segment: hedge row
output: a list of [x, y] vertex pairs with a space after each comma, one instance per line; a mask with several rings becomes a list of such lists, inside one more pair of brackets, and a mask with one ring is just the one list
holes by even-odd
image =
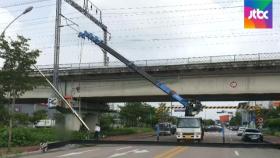
[[[77, 139], [85, 139], [87, 135], [85, 134], [87, 133], [77, 132], [72, 132], [60, 131], [56, 129], [52, 128], [14, 128], [13, 130], [12, 145], [15, 146], [22, 146], [37, 145], [41, 143], [39, 142], [46, 142], [46, 141], [50, 142], [62, 140]], [[7, 146], [8, 138], [8, 130], [7, 128], [4, 128], [0, 129], [0, 147], [5, 147]]]
[[[13, 146], [22, 146], [38, 144], [47, 140], [50, 141], [55, 140], [55, 135], [53, 130], [51, 129], [40, 129], [22, 128], [14, 128], [13, 131], [12, 140]], [[0, 131], [0, 147], [4, 147], [7, 146], [8, 138], [8, 132], [7, 128], [2, 128]]]
[[[46, 142], [46, 141], [50, 142], [57, 141], [65, 140], [76, 139], [82, 140], [87, 138], [89, 133], [85, 132], [72, 132], [60, 130], [58, 130], [54, 128], [14, 128], [13, 130], [12, 145], [15, 146], [23, 146], [38, 145], [42, 142]], [[102, 132], [105, 136], [126, 135], [138, 133], [152, 132], [154, 130], [150, 128], [118, 128], [116, 129], [111, 129], [106, 131], [102, 131]], [[8, 129], [6, 128], [1, 128], [0, 131], [0, 147], [5, 147], [7, 146], [8, 138]], [[93, 135], [90, 137], [93, 138]]]

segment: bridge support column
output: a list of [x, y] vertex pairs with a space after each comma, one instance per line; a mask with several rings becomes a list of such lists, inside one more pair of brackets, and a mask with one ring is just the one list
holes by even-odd
[[99, 117], [100, 113], [98, 112], [92, 112], [94, 113], [90, 113], [85, 116], [85, 122], [88, 126], [89, 127], [91, 132], [94, 132], [95, 130], [96, 123], [97, 124], [99, 124]]
[[67, 130], [74, 131], [79, 131], [80, 129], [81, 124], [79, 120], [72, 114], [65, 114], [65, 127]]

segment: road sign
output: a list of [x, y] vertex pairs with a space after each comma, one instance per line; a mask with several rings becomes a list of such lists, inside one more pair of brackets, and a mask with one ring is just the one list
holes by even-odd
[[58, 106], [58, 99], [56, 98], [48, 98], [48, 108], [54, 108]]
[[259, 117], [258, 117], [256, 121], [258, 122], [256, 123], [263, 123], [263, 118]]
[[225, 111], [223, 110], [221, 111], [215, 112], [219, 114], [220, 113], [225, 113]]

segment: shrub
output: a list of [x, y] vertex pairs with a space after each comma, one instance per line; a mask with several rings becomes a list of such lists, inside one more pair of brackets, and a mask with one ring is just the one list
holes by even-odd
[[267, 127], [272, 130], [280, 130], [280, 118], [275, 118], [277, 119], [269, 119], [265, 121], [265, 127]]
[[[40, 142], [49, 142], [61, 140], [70, 139], [80, 139], [84, 138], [83, 134], [79, 134], [79, 132], [57, 132], [59, 131], [53, 128], [14, 128], [13, 130], [12, 145], [15, 146], [22, 146], [35, 145], [39, 145]], [[8, 130], [7, 128], [4, 128], [0, 129], [0, 147], [5, 147], [7, 146], [8, 136]], [[63, 133], [63, 135], [61, 134], [59, 133]]]

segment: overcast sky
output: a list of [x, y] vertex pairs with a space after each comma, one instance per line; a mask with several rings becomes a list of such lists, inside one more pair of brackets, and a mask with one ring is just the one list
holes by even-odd
[[[112, 47], [131, 60], [135, 60], [177, 58], [234, 54], [266, 53], [279, 51], [279, 6], [279, 2], [274, 1], [273, 10], [274, 14], [273, 29], [249, 30], [244, 29], [243, 24], [243, 0], [203, 0], [195, 1], [171, 0], [93, 0], [94, 4], [102, 10], [104, 24], [108, 26], [108, 30], [112, 35], [109, 43]], [[15, 33], [24, 35], [30, 38], [34, 48], [39, 48], [42, 52], [37, 64], [53, 64], [53, 58], [54, 30], [55, 6], [55, 0], [0, 0], [0, 29], [2, 29], [16, 16], [23, 10], [30, 5], [34, 6], [34, 10], [22, 17], [8, 29], [7, 34], [13, 36]], [[77, 36], [77, 32], [68, 27], [62, 27], [60, 63], [77, 63], [82, 55], [82, 62], [103, 62], [102, 53], [98, 47], [88, 42], [81, 46], [81, 41]], [[76, 29], [94, 32], [101, 37], [102, 31], [86, 18], [75, 10], [69, 5], [63, 1], [62, 14], [71, 19], [80, 26], [72, 26]], [[93, 6], [92, 14], [97, 17], [99, 16]], [[75, 0], [81, 4], [83, 0]], [[117, 60], [111, 57], [111, 61]]]
[[[197, 1], [177, 0], [92, 0], [92, 2], [102, 10], [102, 19], [111, 34], [111, 39], [109, 45], [126, 57], [131, 60], [161, 59], [194, 57], [201, 56], [210, 56], [236, 54], [267, 53], [278, 52], [280, 47], [279, 36], [279, 15], [280, 9], [278, 1], [273, 0], [273, 29], [244, 29], [243, 22], [243, 0], [201, 0]], [[0, 0], [0, 30], [3, 30], [7, 24], [27, 7], [32, 5], [34, 8], [31, 12], [23, 16], [8, 29], [6, 34], [13, 38], [17, 34], [23, 35], [31, 39], [32, 48], [36, 48], [42, 51], [38, 60], [39, 65], [53, 63], [54, 28], [55, 16], [55, 0]], [[87, 30], [94, 33], [102, 38], [102, 31], [86, 18], [69, 5], [63, 1], [62, 4], [62, 14], [80, 26], [71, 25], [74, 29], [67, 26], [62, 27], [61, 36], [61, 46], [60, 63], [78, 63], [81, 57], [83, 63], [94, 62], [103, 62], [103, 57], [102, 53], [98, 47], [87, 41], [83, 41], [77, 37], [77, 30]], [[91, 12], [97, 19], [99, 16], [93, 5]], [[115, 61], [117, 60], [110, 56], [110, 61]], [[75, 0], [81, 4], [83, 0]], [[62, 19], [64, 25], [66, 24], [64, 19]]]

